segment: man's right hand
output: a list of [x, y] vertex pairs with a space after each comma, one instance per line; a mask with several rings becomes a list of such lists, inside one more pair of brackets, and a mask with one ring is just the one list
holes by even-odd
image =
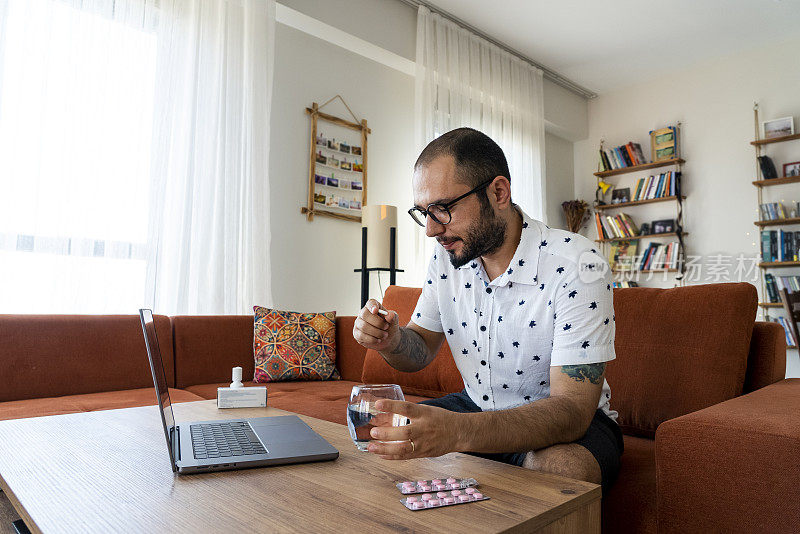
[[381, 352], [394, 350], [400, 342], [399, 320], [398, 314], [394, 311], [388, 311], [386, 316], [378, 312], [384, 308], [375, 300], [371, 298], [360, 312], [355, 321], [353, 331], [353, 335], [356, 341], [366, 348]]

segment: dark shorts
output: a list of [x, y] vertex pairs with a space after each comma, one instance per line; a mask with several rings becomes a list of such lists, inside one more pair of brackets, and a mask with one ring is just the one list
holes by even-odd
[[[602, 487], [604, 495], [613, 484], [617, 477], [620, 467], [620, 458], [624, 449], [622, 434], [617, 424], [598, 408], [585, 435], [574, 443], [586, 448], [594, 457], [600, 466], [602, 479]], [[450, 394], [440, 398], [421, 402], [420, 404], [432, 405], [456, 412], [478, 412], [483, 411], [470, 399], [465, 390], [458, 393]], [[469, 453], [477, 456], [522, 467], [527, 451], [519, 453]]]

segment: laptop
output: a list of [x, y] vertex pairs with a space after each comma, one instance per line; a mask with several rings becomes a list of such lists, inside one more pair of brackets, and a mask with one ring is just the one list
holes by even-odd
[[152, 311], [148, 309], [140, 309], [140, 318], [173, 472], [187, 474], [329, 460], [337, 459], [340, 452], [315, 432], [297, 416], [284, 416], [189, 422], [176, 423], [171, 406], [167, 382], [157, 338]]

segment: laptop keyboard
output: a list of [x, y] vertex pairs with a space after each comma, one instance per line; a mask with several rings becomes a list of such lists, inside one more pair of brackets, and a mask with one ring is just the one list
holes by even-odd
[[195, 459], [219, 458], [267, 453], [248, 423], [243, 421], [230, 421], [219, 423], [197, 424], [190, 425], [190, 431]]

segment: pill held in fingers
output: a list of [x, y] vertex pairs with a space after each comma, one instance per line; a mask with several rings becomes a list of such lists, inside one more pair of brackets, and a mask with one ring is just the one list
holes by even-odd
[[388, 315], [388, 311], [387, 310], [379, 309], [378, 312], [380, 314], [386, 316]]

